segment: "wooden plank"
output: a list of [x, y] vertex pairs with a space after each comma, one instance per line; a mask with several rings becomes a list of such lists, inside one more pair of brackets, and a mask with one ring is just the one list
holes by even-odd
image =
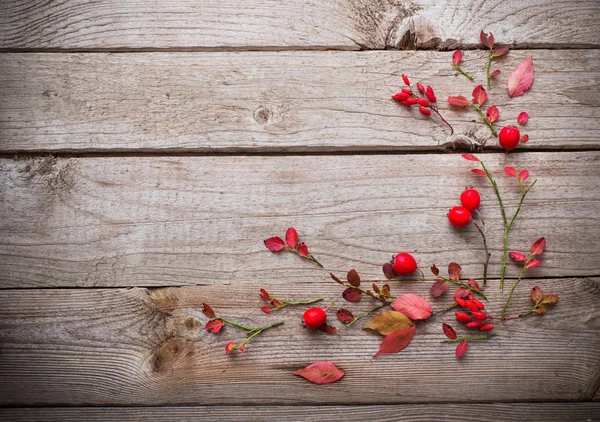
[[[518, 288], [508, 314], [517, 314], [531, 307], [528, 292], [534, 284], [560, 295], [560, 302], [543, 317], [534, 316], [495, 327], [497, 337], [472, 344], [464, 359], [456, 361], [453, 345], [442, 344], [441, 322], [451, 322], [462, 333], [451, 315], [437, 315], [430, 321], [419, 323], [412, 344], [400, 354], [373, 358], [382, 337], [355, 326], [334, 335], [307, 333], [300, 323], [303, 307], [288, 308], [270, 316], [261, 312], [258, 291], [261, 286], [274, 295], [296, 299], [323, 297], [325, 305], [333, 300], [357, 313], [372, 308], [372, 300], [364, 299], [356, 305], [341, 300], [341, 288], [332, 281], [298, 284], [292, 274], [269, 286], [258, 279], [251, 285], [207, 286], [149, 289], [37, 289], [4, 291], [0, 298], [0, 405], [155, 405], [184, 404], [202, 405], [307, 404], [346, 404], [352, 396], [352, 404], [385, 404], [431, 402], [592, 400], [600, 373], [600, 317], [600, 278], [525, 280]], [[283, 320], [285, 324], [254, 339], [244, 353], [225, 354], [225, 343], [244, 339], [244, 332], [228, 327], [217, 336], [202, 329], [207, 319], [200, 311], [202, 302], [209, 302], [219, 315], [253, 326]], [[317, 388], [291, 372], [317, 360], [331, 360], [348, 372], [339, 383]], [[392, 285], [392, 293], [414, 292], [426, 296], [431, 284], [418, 281]], [[507, 295], [499, 294], [494, 283], [490, 288], [486, 310], [497, 316]], [[450, 297], [433, 302], [435, 310], [448, 306]]]
[[[476, 186], [483, 196], [481, 211], [485, 218], [492, 257], [489, 277], [499, 276], [503, 229], [495, 196], [486, 178], [469, 173], [473, 165], [457, 155], [372, 155], [364, 156], [267, 156], [209, 157], [31, 158], [0, 161], [0, 287], [24, 287], [161, 286], [170, 285], [275, 282], [292, 274], [299, 283], [329, 278], [326, 271], [292, 254], [273, 255], [263, 245], [264, 238], [284, 234], [287, 228], [294, 225], [327, 270], [338, 272], [355, 267], [365, 278], [382, 279], [381, 265], [402, 249], [414, 253], [422, 270], [434, 264], [441, 268], [454, 261], [461, 263], [467, 276], [481, 277], [483, 255], [481, 240], [474, 226], [464, 231], [452, 228], [446, 218], [447, 210], [458, 203], [459, 195], [466, 185]], [[544, 264], [530, 272], [532, 277], [597, 275], [600, 257], [598, 201], [600, 197], [599, 152], [571, 153], [484, 154], [488, 167], [496, 174], [509, 216], [514, 212], [520, 195], [514, 179], [506, 177], [501, 169], [506, 165], [527, 169], [540, 180], [530, 193], [510, 237], [510, 250], [528, 250], [534, 240], [545, 235], [549, 245], [543, 257]], [[515, 277], [520, 269], [510, 263], [507, 275]]]
[[[0, 152], [15, 153], [22, 151], [55, 152], [159, 151], [163, 152], [364, 151], [442, 150], [471, 138], [497, 149], [498, 144], [474, 111], [450, 110], [446, 100], [449, 95], [470, 95], [474, 84], [462, 76], [453, 76], [450, 52], [300, 52], [91, 54], [4, 54], [0, 61]], [[500, 65], [504, 72], [490, 92], [488, 105], [495, 104], [501, 109], [497, 127], [515, 123], [518, 113], [527, 109], [531, 117], [525, 128], [531, 140], [520, 149], [569, 149], [600, 148], [600, 101], [593, 88], [600, 79], [600, 52], [596, 50], [559, 51], [538, 50], [533, 51], [512, 51]], [[402, 85], [402, 72], [435, 87], [443, 115], [455, 125], [456, 136], [451, 137], [446, 126], [436, 120], [430, 122], [416, 110], [407, 110], [389, 99]], [[506, 92], [506, 79], [509, 71], [530, 55], [534, 56], [536, 71], [535, 85], [526, 95], [510, 100]], [[483, 82], [484, 52], [467, 52], [464, 66]]]
[[303, 48], [375, 49], [394, 48], [453, 48], [458, 45], [478, 45], [479, 30], [492, 30], [500, 41], [523, 47], [549, 47], [598, 46], [597, 23], [600, 18], [600, 7], [595, 0], [552, 3], [541, 0], [480, 0], [450, 1], [418, 0], [402, 2], [387, 0], [337, 0], [325, 2], [294, 0], [284, 2], [256, 0], [217, 2], [206, 0], [193, 2], [177, 1], [168, 2], [153, 0], [143, 2], [102, 0], [91, 3], [84, 0], [68, 0], [41, 4], [28, 0], [9, 0], [3, 2], [3, 12], [0, 16], [0, 47], [6, 49], [119, 49], [232, 48], [236, 49]]
[[264, 406], [248, 408], [239, 406], [193, 406], [171, 407], [98, 407], [76, 408], [8, 408], [0, 409], [0, 417], [5, 420], [17, 421], [79, 421], [83, 420], [106, 421], [162, 421], [169, 422], [174, 420], [197, 421], [282, 421], [319, 421], [328, 420], [361, 421], [386, 422], [390, 420], [405, 422], [430, 420], [443, 421], [476, 421], [484, 418], [488, 420], [519, 421], [525, 420], [550, 422], [579, 421], [586, 422], [600, 417], [600, 404], [594, 403], [579, 402], [577, 403], [527, 403], [443, 404], [373, 405], [354, 406], [350, 405], [320, 406]]

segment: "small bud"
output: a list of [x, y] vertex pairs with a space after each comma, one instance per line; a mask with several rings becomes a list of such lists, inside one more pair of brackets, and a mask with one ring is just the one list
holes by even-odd
[[271, 313], [271, 308], [268, 306], [263, 306], [262, 308], [261, 306], [261, 311], [267, 314]]

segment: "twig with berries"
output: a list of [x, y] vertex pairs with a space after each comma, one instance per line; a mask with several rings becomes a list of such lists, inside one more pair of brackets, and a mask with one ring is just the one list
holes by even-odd
[[288, 306], [301, 305], [307, 305], [316, 303], [325, 299], [323, 298], [318, 298], [310, 300], [302, 301], [291, 301], [284, 299], [277, 298], [272, 296], [264, 289], [260, 289], [259, 297], [265, 300], [269, 301], [272, 307], [266, 305], [260, 308], [263, 312], [268, 314], [272, 312], [276, 311]]
[[499, 118], [499, 111], [497, 107], [493, 105], [487, 109], [485, 113], [483, 112], [481, 106], [487, 101], [487, 93], [481, 84], [475, 87], [472, 93], [473, 98], [471, 102], [465, 96], [452, 96], [448, 98], [448, 103], [454, 106], [461, 107], [467, 107], [469, 106], [476, 110], [484, 122], [488, 126], [494, 137], [498, 136], [497, 132], [493, 124]]
[[285, 250], [295, 253], [300, 256], [317, 264], [322, 268], [324, 268], [322, 264], [311, 254], [309, 254], [307, 245], [303, 242], [299, 243], [298, 232], [292, 227], [286, 231], [285, 241], [280, 237], [275, 236], [267, 239], [264, 242], [265, 246], [271, 251], [276, 253]]
[[407, 88], [403, 88], [400, 92], [392, 96], [392, 99], [408, 107], [415, 105], [419, 105], [419, 112], [426, 116], [431, 116], [431, 111], [437, 114], [440, 119], [450, 128], [450, 136], [454, 133], [453, 127], [442, 116], [438, 109], [436, 96], [431, 86], [424, 87], [421, 83], [417, 83], [417, 88], [422, 97], [417, 96], [413, 91], [408, 77], [403, 74], [402, 78]]
[[458, 50], [457, 50], [453, 53], [452, 60], [452, 66], [460, 73], [472, 81], [474, 80], [474, 77], [462, 69], [458, 64], [462, 62], [463, 55], [462, 51]]
[[489, 35], [482, 31], [481, 30], [480, 36], [480, 40], [484, 47], [488, 48], [489, 52], [488, 57], [488, 61], [486, 69], [487, 86], [489, 90], [491, 87], [491, 78], [498, 76], [501, 72], [497, 69], [491, 72], [491, 65], [492, 61], [496, 58], [504, 55], [509, 52], [509, 45], [500, 45], [495, 48], [495, 42], [493, 34], [492, 35], [491, 31]]

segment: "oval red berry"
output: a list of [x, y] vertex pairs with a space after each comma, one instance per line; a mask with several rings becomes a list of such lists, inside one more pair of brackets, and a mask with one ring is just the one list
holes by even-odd
[[409, 275], [413, 273], [417, 270], [417, 265], [416, 261], [413, 256], [407, 253], [400, 253], [394, 257], [393, 264], [393, 269], [396, 274], [401, 275]]
[[499, 142], [502, 147], [507, 150], [511, 150], [517, 147], [520, 139], [520, 133], [517, 127], [510, 126], [506, 126], [500, 131], [499, 136]]
[[318, 329], [324, 325], [326, 318], [326, 312], [321, 308], [311, 308], [306, 310], [303, 316], [304, 322], [307, 328], [312, 329]]
[[460, 198], [461, 202], [465, 208], [471, 211], [476, 210], [480, 205], [480, 196], [477, 190], [470, 188], [468, 188], [461, 193]]
[[470, 223], [471, 219], [471, 212], [466, 208], [462, 206], [456, 206], [450, 210], [448, 214], [448, 218], [451, 224], [456, 227], [464, 227]]

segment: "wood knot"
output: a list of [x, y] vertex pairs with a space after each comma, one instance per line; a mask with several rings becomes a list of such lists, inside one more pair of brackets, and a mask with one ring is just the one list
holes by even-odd
[[158, 347], [153, 353], [152, 364], [152, 368], [154, 372], [163, 372], [170, 371], [172, 372], [177, 363], [183, 359], [192, 355], [193, 353], [193, 342], [179, 338], [171, 338]]
[[263, 125], [268, 123], [272, 118], [273, 113], [270, 109], [266, 107], [261, 105], [256, 108], [253, 113], [253, 116], [256, 122]]
[[200, 328], [202, 324], [195, 318], [190, 316], [184, 320], [183, 320], [181, 324], [186, 328], [189, 330], [195, 331], [199, 329]]

